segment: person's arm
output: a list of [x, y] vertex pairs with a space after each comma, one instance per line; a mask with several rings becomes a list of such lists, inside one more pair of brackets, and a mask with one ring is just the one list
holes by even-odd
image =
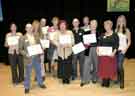
[[27, 56], [26, 50], [24, 50], [24, 45], [25, 41], [23, 35], [19, 40], [19, 53], [24, 56]]
[[128, 43], [127, 41], [127, 46], [123, 52], [123, 54], [125, 54], [129, 48], [131, 44], [131, 33], [128, 28], [126, 32], [127, 39]]
[[97, 49], [96, 50], [98, 56], [99, 54], [99, 46], [103, 45], [102, 44], [102, 36], [99, 36], [97, 42], [98, 40], [97, 45]]
[[59, 37], [59, 33], [56, 33], [54, 36], [54, 40], [53, 38], [52, 42], [57, 48], [59, 45], [59, 39], [58, 41]]
[[8, 35], [7, 33], [5, 37], [5, 41], [4, 45], [5, 47], [9, 47], [8, 44], [7, 40], [8, 36]]
[[117, 34], [115, 32], [114, 37], [114, 46], [113, 44], [114, 48], [112, 53], [112, 57], [114, 57], [119, 47], [119, 38]]

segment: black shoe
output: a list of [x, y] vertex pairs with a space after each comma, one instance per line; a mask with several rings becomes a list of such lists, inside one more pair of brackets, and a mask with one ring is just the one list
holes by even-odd
[[29, 89], [25, 89], [25, 94], [28, 94], [29, 93]]
[[107, 79], [105, 81], [105, 87], [108, 87], [106, 88], [110, 87], [110, 81], [111, 80]]
[[96, 80], [92, 80], [92, 83], [95, 84], [98, 82]]
[[46, 87], [44, 84], [39, 86], [41, 87], [39, 88], [45, 89]]
[[120, 89], [124, 89], [124, 83], [120, 83]]
[[66, 84], [70, 84], [70, 80], [68, 79], [66, 79]]
[[63, 84], [66, 84], [66, 80], [64, 78], [62, 81]]
[[82, 87], [87, 83], [82, 83], [81, 82], [80, 87]]

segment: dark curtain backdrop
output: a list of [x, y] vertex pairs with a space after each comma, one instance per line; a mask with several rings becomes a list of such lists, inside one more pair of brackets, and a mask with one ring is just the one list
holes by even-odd
[[102, 33], [103, 29], [103, 21], [107, 19], [111, 19], [114, 23], [114, 28], [116, 19], [119, 15], [124, 14], [127, 18], [128, 27], [129, 27], [132, 33], [132, 44], [127, 54], [127, 57], [132, 58], [130, 57], [135, 57], [135, 37], [134, 39], [135, 34], [134, 31], [135, 27], [135, 23], [134, 19], [135, 15], [135, 0], [131, 0], [130, 8], [130, 12], [106, 12], [107, 4], [107, 0], [2, 0], [3, 13], [4, 17], [4, 21], [2, 22], [0, 22], [0, 61], [2, 61], [6, 62], [7, 60], [7, 49], [3, 47], [5, 36], [5, 35], [9, 30], [9, 24], [14, 21], [15, 22], [17, 23], [18, 27], [18, 31], [20, 31], [24, 33], [24, 27], [27, 22], [32, 22], [34, 18], [35, 19], [39, 19], [43, 17], [47, 18], [48, 22], [49, 25], [50, 23], [50, 21], [53, 16], [57, 16], [61, 18], [62, 19], [66, 19], [70, 25], [73, 18], [76, 17], [78, 17], [82, 22], [82, 17], [87, 15], [88, 17], [89, 15], [90, 19], [97, 19], [99, 23], [99, 28]]

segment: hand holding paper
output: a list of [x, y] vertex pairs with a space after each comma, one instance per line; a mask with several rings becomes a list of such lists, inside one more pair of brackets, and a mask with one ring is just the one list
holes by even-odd
[[19, 45], [18, 44], [19, 40], [19, 36], [11, 36], [7, 38], [7, 42], [9, 46]]
[[29, 56], [31, 56], [38, 55], [43, 53], [43, 51], [40, 44], [35, 44], [37, 45], [32, 45], [27, 47], [27, 49]]
[[59, 41], [61, 45], [70, 44], [71, 44], [71, 40], [72, 42], [71, 37], [70, 35], [62, 35], [61, 37], [60, 35]]
[[82, 42], [81, 42], [77, 44], [72, 47], [73, 53], [76, 54], [77, 54], [85, 50], [85, 48]]
[[96, 35], [97, 34], [87, 34], [89, 35], [85, 35], [84, 34], [83, 39], [84, 44], [88, 45], [92, 43], [96, 43], [97, 42]]
[[112, 54], [112, 47], [98, 47], [98, 55], [101, 56], [111, 56]]

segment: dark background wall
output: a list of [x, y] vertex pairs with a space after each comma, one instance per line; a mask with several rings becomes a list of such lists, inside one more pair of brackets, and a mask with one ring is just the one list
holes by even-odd
[[18, 27], [18, 31], [20, 31], [24, 33], [24, 25], [28, 22], [32, 22], [33, 19], [39, 19], [42, 17], [44, 17], [48, 19], [48, 24], [50, 24], [50, 21], [53, 16], [58, 16], [62, 19], [66, 19], [70, 25], [71, 23], [71, 22], [74, 17], [78, 17], [82, 22], [82, 17], [87, 15], [88, 17], [89, 15], [90, 19], [97, 19], [99, 23], [99, 29], [102, 29], [103, 21], [107, 19], [111, 19], [114, 23], [114, 27], [115, 26], [115, 22], [117, 17], [122, 14], [124, 14], [127, 18], [128, 22], [128, 26], [130, 29], [132, 33], [132, 44], [130, 48], [127, 53], [127, 57], [132, 58], [134, 58], [135, 56], [135, 37], [134, 39], [135, 33], [134, 34], [135, 24], [135, 19], [134, 21], [135, 13], [135, 0], [131, 0], [130, 8], [130, 12], [106, 12], [107, 4], [107, 0], [2, 0], [3, 13], [4, 17], [4, 21], [2, 22], [0, 22], [0, 61], [7, 61], [7, 49], [3, 47], [5, 35], [9, 30], [9, 24], [13, 21], [17, 23]]

